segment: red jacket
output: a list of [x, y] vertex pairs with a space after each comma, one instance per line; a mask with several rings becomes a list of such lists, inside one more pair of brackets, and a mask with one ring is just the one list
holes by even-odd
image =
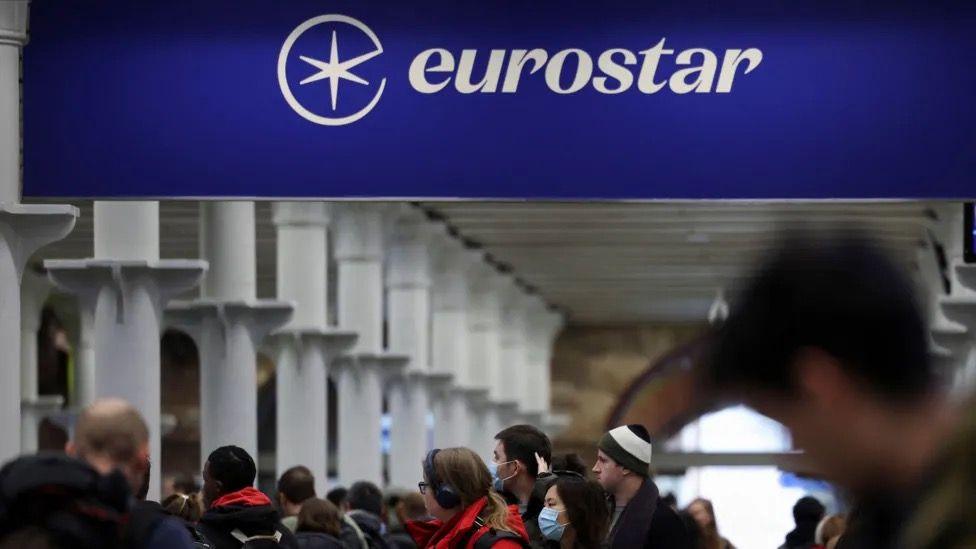
[[[416, 521], [407, 523], [406, 528], [419, 547], [423, 549], [473, 549], [475, 542], [490, 530], [488, 526], [483, 526], [474, 533], [463, 547], [459, 546], [467, 532], [474, 526], [475, 520], [487, 504], [488, 498], [484, 497], [463, 510], [446, 523], [436, 520], [425, 522]], [[528, 543], [528, 536], [523, 522], [516, 506], [509, 506], [509, 525]], [[521, 549], [522, 545], [511, 539], [504, 539], [495, 543], [492, 547], [496, 549]]]

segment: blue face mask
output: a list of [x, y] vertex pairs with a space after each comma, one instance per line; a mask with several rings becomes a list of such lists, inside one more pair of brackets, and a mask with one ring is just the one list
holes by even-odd
[[499, 465], [503, 465], [514, 462], [510, 461], [498, 464], [491, 460], [487, 465], [491, 474], [493, 483], [493, 487], [496, 492], [504, 492], [504, 482], [515, 476], [515, 474], [503, 479], [499, 477], [498, 469]]
[[542, 509], [538, 518], [539, 527], [542, 533], [547, 540], [556, 541], [560, 541], [565, 531], [565, 525], [559, 524], [557, 520], [558, 516], [561, 512], [549, 507]]

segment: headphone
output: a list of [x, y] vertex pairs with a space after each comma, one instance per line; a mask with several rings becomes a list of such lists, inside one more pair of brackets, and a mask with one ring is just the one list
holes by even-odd
[[434, 490], [434, 498], [441, 507], [445, 509], [453, 509], [459, 507], [462, 503], [460, 497], [454, 489], [449, 485], [441, 482], [436, 473], [434, 462], [436, 456], [440, 450], [434, 448], [427, 456], [424, 461], [424, 472], [431, 485]]

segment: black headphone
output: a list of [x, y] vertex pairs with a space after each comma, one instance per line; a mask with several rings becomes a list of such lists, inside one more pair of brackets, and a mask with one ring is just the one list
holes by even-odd
[[451, 486], [441, 482], [436, 473], [434, 462], [435, 457], [439, 453], [440, 449], [433, 449], [427, 456], [424, 461], [424, 472], [434, 491], [434, 498], [441, 507], [445, 509], [454, 509], [461, 505], [461, 498]]

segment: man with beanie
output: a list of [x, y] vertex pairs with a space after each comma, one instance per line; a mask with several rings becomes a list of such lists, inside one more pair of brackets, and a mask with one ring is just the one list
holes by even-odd
[[599, 442], [597, 461], [593, 469], [599, 482], [608, 494], [611, 507], [611, 523], [606, 546], [612, 549], [644, 548], [649, 549], [690, 549], [692, 544], [682, 521], [660, 496], [658, 488], [650, 477], [651, 445], [649, 432], [643, 426], [634, 424], [615, 428], [604, 435]]

